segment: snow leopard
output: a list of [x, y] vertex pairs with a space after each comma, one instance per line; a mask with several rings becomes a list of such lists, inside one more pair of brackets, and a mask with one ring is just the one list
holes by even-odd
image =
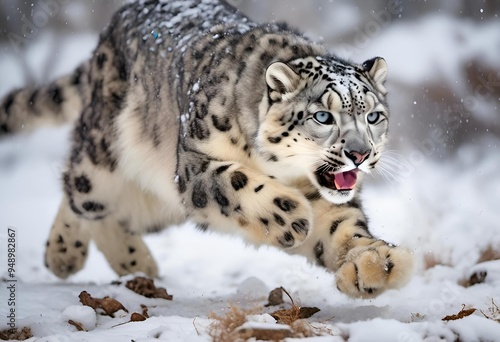
[[66, 278], [84, 267], [91, 239], [118, 275], [140, 272], [152, 277], [158, 277], [158, 267], [142, 237], [146, 233], [191, 220], [202, 231], [216, 231], [240, 236], [250, 244], [274, 246], [291, 254], [299, 254], [334, 274], [336, 289], [352, 297], [371, 298], [387, 290], [402, 287], [410, 277], [413, 263], [410, 251], [373, 236], [362, 208], [359, 192], [362, 178], [377, 166], [387, 142], [389, 111], [385, 84], [388, 68], [384, 58], [376, 57], [359, 64], [338, 57], [284, 23], [255, 23], [223, 0], [144, 0], [127, 4], [116, 12], [102, 33], [92, 56], [72, 73], [45, 85], [14, 90], [2, 99], [0, 110], [0, 136], [4, 137], [47, 124], [74, 123], [70, 149], [62, 176], [63, 198], [46, 243], [45, 264], [57, 277]]

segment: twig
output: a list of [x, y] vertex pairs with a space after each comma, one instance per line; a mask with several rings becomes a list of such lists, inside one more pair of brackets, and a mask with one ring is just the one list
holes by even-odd
[[294, 300], [293, 299], [289, 293], [288, 294], [287, 290], [282, 287], [280, 287], [285, 293], [289, 298], [291, 300], [292, 306], [295, 306]]
[[195, 317], [192, 322], [193, 325], [198, 336], [199, 336], [201, 335], [197, 328], [196, 324], [195, 323], [195, 322], [197, 318], [198, 317]]

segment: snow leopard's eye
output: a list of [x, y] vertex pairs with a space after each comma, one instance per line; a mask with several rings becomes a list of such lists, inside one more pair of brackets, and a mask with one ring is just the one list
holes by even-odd
[[328, 125], [329, 125], [333, 124], [334, 120], [334, 119], [333, 115], [329, 112], [323, 111], [317, 111], [313, 116], [316, 121], [321, 124]]
[[378, 122], [381, 116], [381, 113], [377, 111], [378, 112], [373, 112], [368, 114], [366, 118], [368, 123], [370, 124], [374, 124]]

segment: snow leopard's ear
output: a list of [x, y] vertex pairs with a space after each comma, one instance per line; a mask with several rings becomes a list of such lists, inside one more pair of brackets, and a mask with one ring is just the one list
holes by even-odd
[[277, 101], [281, 99], [282, 95], [293, 92], [296, 90], [300, 83], [301, 77], [290, 67], [286, 64], [281, 62], [275, 62], [268, 66], [266, 73], [266, 82], [269, 88], [269, 95], [273, 101]]
[[384, 83], [385, 83], [388, 71], [388, 67], [386, 61], [381, 57], [376, 57], [369, 60], [365, 61], [362, 65], [364, 69], [375, 83], [377, 87], [381, 90], [385, 90]]

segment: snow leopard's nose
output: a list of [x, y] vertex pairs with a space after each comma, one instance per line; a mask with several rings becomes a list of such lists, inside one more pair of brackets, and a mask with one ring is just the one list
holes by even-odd
[[371, 150], [366, 151], [364, 152], [352, 151], [348, 151], [344, 150], [345, 155], [351, 160], [352, 160], [355, 165], [358, 166], [364, 162], [369, 155], [371, 151]]

